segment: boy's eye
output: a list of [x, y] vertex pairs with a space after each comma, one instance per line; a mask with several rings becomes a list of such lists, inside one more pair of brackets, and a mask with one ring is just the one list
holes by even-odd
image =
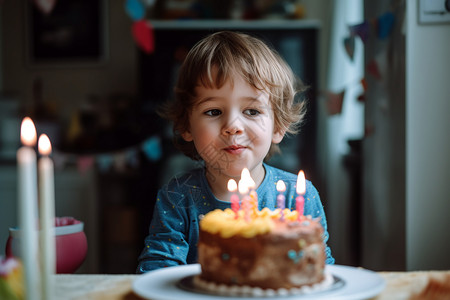
[[213, 109], [206, 111], [205, 114], [211, 116], [217, 116], [221, 114], [221, 111], [217, 109]]
[[258, 110], [254, 109], [246, 109], [244, 112], [244, 114], [251, 116], [255, 116], [260, 114], [260, 112]]

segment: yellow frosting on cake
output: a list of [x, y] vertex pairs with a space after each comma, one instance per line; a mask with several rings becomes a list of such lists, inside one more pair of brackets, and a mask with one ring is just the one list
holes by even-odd
[[[239, 210], [237, 219], [235, 212], [230, 209], [221, 210], [217, 209], [206, 214], [200, 222], [200, 228], [203, 230], [212, 234], [220, 234], [222, 238], [227, 238], [238, 235], [248, 238], [261, 234], [269, 233], [275, 227], [274, 219], [278, 219], [281, 217], [280, 208], [273, 211], [267, 208], [265, 208], [260, 211], [252, 211], [247, 219], [246, 219], [244, 210]], [[283, 210], [284, 218], [287, 221], [297, 221], [297, 211], [291, 211], [288, 209]]]

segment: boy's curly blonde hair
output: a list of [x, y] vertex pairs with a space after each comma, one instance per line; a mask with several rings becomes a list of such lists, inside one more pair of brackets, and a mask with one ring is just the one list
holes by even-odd
[[[220, 31], [212, 34], [201, 40], [190, 50], [181, 67], [175, 89], [175, 100], [163, 106], [159, 112], [161, 116], [173, 122], [174, 141], [176, 146], [186, 155], [195, 160], [201, 160], [193, 142], [185, 142], [181, 136], [189, 127], [189, 117], [196, 99], [195, 88], [200, 84], [209, 88], [220, 88], [227, 80], [231, 80], [234, 74], [240, 75], [253, 87], [268, 93], [274, 116], [274, 130], [293, 134], [298, 132], [299, 126], [305, 114], [305, 106], [303, 101], [299, 102], [294, 101], [295, 95], [299, 92], [303, 92], [306, 88], [300, 80], [296, 78], [291, 69], [283, 59], [277, 53], [261, 40], [246, 34], [228, 31]], [[279, 151], [278, 145], [273, 144], [266, 158]], [[217, 74], [214, 79], [212, 75], [213, 67], [217, 68]]]

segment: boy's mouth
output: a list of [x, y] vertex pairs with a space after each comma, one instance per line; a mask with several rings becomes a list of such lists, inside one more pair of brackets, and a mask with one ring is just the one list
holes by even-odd
[[230, 153], [237, 154], [241, 153], [242, 151], [246, 149], [246, 147], [241, 145], [231, 145], [222, 149]]

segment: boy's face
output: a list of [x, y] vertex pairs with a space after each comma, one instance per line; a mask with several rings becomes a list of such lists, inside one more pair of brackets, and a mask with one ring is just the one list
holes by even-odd
[[283, 132], [274, 132], [274, 117], [268, 94], [254, 88], [250, 85], [240, 76], [234, 76], [232, 85], [229, 79], [220, 89], [197, 86], [195, 91], [197, 98], [192, 109], [189, 122], [190, 126], [182, 136], [187, 141], [193, 141], [198, 152], [204, 161], [209, 172], [214, 176], [239, 178], [243, 168], [247, 167], [250, 171], [253, 178], [263, 178], [264, 172], [262, 163], [269, 150], [272, 143], [280, 143], [283, 137]]

